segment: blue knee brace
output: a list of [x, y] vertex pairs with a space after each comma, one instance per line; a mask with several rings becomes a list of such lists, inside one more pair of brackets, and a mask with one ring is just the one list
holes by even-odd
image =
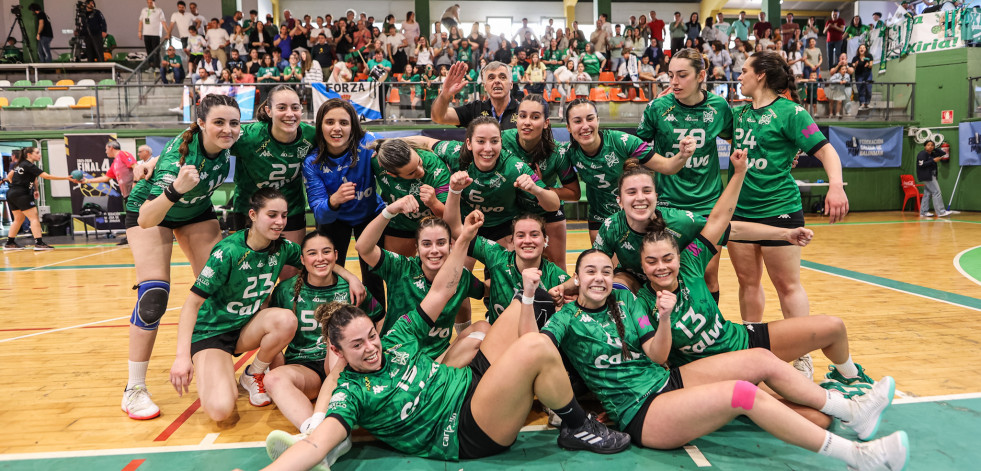
[[168, 303], [170, 286], [169, 282], [158, 280], [149, 280], [137, 284], [134, 288], [137, 292], [138, 299], [132, 314], [130, 322], [137, 327], [149, 331], [156, 330], [162, 317], [166, 311]]

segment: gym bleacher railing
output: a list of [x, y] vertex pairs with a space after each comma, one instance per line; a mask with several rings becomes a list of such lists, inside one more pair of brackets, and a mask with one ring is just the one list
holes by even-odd
[[[214, 85], [192, 86], [187, 79], [184, 84], [119, 84], [110, 78], [99, 82], [82, 80], [72, 85], [44, 80], [33, 83], [23, 80], [8, 84], [0, 79], [0, 129], [7, 131], [43, 129], [124, 129], [128, 128], [169, 129], [182, 127], [195, 118], [191, 104], [198, 101], [201, 91], [223, 89]], [[586, 96], [596, 102], [600, 119], [605, 124], [638, 123], [649, 100], [663, 90], [663, 85], [656, 82], [640, 82], [592, 81], [558, 85], [547, 84], [545, 94], [552, 104], [550, 115], [558, 123], [559, 110], [572, 94], [567, 92], [559, 93], [556, 89], [569, 87], [579, 96]], [[869, 110], [859, 110], [857, 82], [835, 85], [845, 87], [849, 98], [845, 101], [843, 121], [907, 121], [913, 119], [915, 83], [866, 82], [870, 90], [871, 101]], [[384, 82], [378, 90], [383, 119], [374, 123], [402, 125], [430, 124], [429, 107], [438, 89], [423, 82]], [[815, 119], [820, 121], [827, 113], [829, 102], [824, 90], [830, 84], [820, 83], [809, 86], [803, 83], [799, 86], [801, 103], [816, 102]], [[706, 82], [706, 89], [724, 97], [735, 107], [750, 101], [740, 93], [738, 82]], [[304, 120], [311, 122], [315, 115], [310, 85], [297, 83], [305, 105]], [[477, 98], [483, 87], [475, 83], [468, 87], [454, 100], [453, 107]], [[256, 87], [255, 105], [262, 102], [264, 90], [279, 84], [241, 84]], [[972, 78], [972, 101], [981, 84]], [[417, 86], [423, 91], [421, 101], [415, 100]], [[981, 101], [974, 101], [973, 110]]]

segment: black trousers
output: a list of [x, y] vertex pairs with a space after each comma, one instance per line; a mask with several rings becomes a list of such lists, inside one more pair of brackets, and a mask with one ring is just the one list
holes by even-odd
[[[318, 229], [326, 233], [333, 242], [338, 253], [338, 263], [345, 267], [346, 256], [352, 235], [357, 239], [374, 217], [356, 225], [341, 221], [320, 225], [318, 225]], [[385, 303], [384, 287], [382, 279], [376, 274], [370, 271], [368, 264], [358, 256], [362, 276], [361, 279], [368, 292], [384, 307]]]
[[159, 45], [161, 41], [160, 36], [152, 36], [144, 34], [143, 38], [146, 51], [149, 62], [148, 62], [151, 66], [155, 66], [160, 64], [159, 54], [154, 53], [154, 51]]

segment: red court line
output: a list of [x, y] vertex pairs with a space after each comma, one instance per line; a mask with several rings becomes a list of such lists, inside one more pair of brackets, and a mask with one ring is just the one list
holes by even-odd
[[124, 471], [134, 471], [142, 465], [146, 460], [147, 459], [134, 459], [121, 470]]
[[[177, 429], [187, 421], [200, 406], [200, 399], [197, 399], [168, 426], [154, 441], [165, 441], [170, 438]], [[245, 353], [234, 365], [234, 369], [237, 370], [255, 354], [257, 350], [253, 350]]]

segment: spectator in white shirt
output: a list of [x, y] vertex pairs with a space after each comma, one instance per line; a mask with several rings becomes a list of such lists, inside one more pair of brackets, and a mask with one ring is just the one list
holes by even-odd
[[227, 62], [227, 56], [225, 50], [231, 40], [227, 32], [219, 26], [219, 22], [217, 18], [212, 18], [208, 25], [208, 29], [205, 35], [211, 54], [223, 64]]
[[174, 29], [177, 28], [177, 37], [180, 38], [185, 54], [189, 54], [188, 45], [189, 30], [193, 21], [193, 15], [186, 11], [186, 6], [185, 1], [181, 0], [177, 2], [177, 11], [171, 15], [170, 24], [167, 33], [168, 38], [174, 36]]
[[192, 24], [193, 28], [197, 30], [199, 34], [203, 34], [207, 22], [204, 16], [199, 13], [197, 5], [194, 1], [188, 4], [190, 13], [192, 17]]
[[160, 62], [159, 55], [156, 51], [161, 41], [161, 36], [163, 32], [167, 31], [167, 26], [165, 14], [162, 9], [156, 8], [154, 0], [147, 0], [147, 7], [142, 9], [139, 18], [138, 37], [143, 40], [147, 55], [151, 64], [156, 64]]

